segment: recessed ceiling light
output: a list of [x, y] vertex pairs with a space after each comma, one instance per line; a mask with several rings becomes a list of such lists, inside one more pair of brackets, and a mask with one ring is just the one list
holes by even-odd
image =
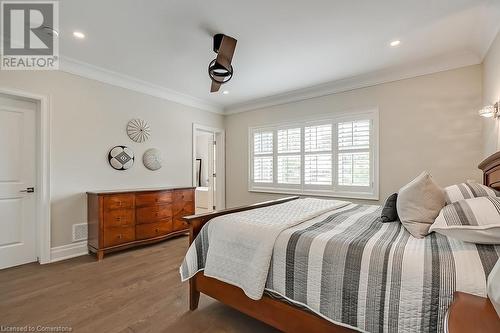
[[395, 47], [400, 45], [401, 43], [401, 41], [399, 40], [395, 40], [391, 42], [390, 45], [391, 47]]
[[52, 28], [47, 26], [43, 26], [42, 28], [45, 32], [47, 34], [56, 38], [60, 37], [59, 36], [59, 32]]
[[79, 31], [74, 31], [73, 34], [74, 37], [78, 39], [83, 39], [85, 38], [85, 34]]
[[225, 90], [221, 93], [223, 93], [225, 95], [229, 94], [229, 91]]

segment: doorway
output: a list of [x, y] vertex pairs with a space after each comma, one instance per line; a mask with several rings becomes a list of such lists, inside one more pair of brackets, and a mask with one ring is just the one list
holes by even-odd
[[3, 156], [0, 160], [0, 268], [9, 267], [37, 261], [36, 240], [36, 195], [35, 191], [36, 179], [36, 145], [35, 141], [36, 135], [36, 122], [37, 104], [32, 101], [19, 99], [6, 95], [0, 94], [0, 156]]
[[48, 100], [45, 96], [34, 95], [19, 91], [12, 91], [0, 88], [0, 157], [0, 223], [0, 269], [6, 268], [36, 261], [43, 263], [50, 263], [50, 212], [49, 199], [50, 195], [49, 184], [49, 117]]
[[224, 170], [225, 158], [225, 135], [223, 130], [195, 124], [193, 126], [193, 186], [195, 186], [195, 213], [198, 214], [210, 212], [225, 208], [225, 174]]

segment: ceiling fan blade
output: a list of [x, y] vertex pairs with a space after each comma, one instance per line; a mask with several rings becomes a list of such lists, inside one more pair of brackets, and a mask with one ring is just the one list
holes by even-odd
[[237, 40], [231, 37], [224, 35], [220, 46], [216, 60], [216, 62], [228, 70], [229, 70], [231, 65], [232, 59], [234, 54], [237, 41]]
[[220, 89], [221, 85], [221, 84], [214, 81], [212, 81], [211, 88], [210, 92], [216, 92]]

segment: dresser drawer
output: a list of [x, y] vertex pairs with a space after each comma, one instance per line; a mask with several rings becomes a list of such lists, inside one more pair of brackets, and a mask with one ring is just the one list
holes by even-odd
[[135, 211], [132, 209], [114, 209], [110, 210], [104, 210], [103, 217], [103, 223], [105, 227], [120, 226], [127, 226], [125, 225], [133, 226], [135, 223]]
[[171, 218], [170, 220], [161, 222], [144, 224], [140, 224], [136, 226], [136, 239], [144, 239], [153, 238], [158, 236], [162, 236], [172, 232], [172, 223]]
[[175, 218], [173, 221], [173, 230], [175, 231], [188, 230], [189, 228], [189, 224], [181, 218]]
[[160, 204], [171, 203], [172, 201], [172, 192], [170, 191], [163, 191], [159, 192], [152, 192], [136, 194], [135, 202], [137, 207], [148, 206], [152, 206]]
[[194, 190], [180, 190], [174, 192], [173, 214], [176, 218], [188, 215], [194, 214]]
[[175, 201], [194, 201], [194, 190], [190, 189], [188, 190], [175, 190], [174, 193], [174, 197]]
[[136, 218], [137, 224], [150, 223], [159, 222], [160, 220], [171, 219], [172, 215], [172, 204], [163, 204], [165, 205], [160, 205], [148, 207], [136, 208]]
[[125, 243], [131, 242], [135, 240], [135, 226], [129, 226], [125, 227], [108, 227], [104, 228], [103, 236], [104, 247], [109, 247]]
[[175, 203], [174, 206], [174, 216], [179, 218], [184, 216], [193, 215], [194, 213], [194, 202], [184, 202], [182, 203]]
[[114, 209], [133, 208], [134, 206], [134, 194], [119, 194], [115, 195], [108, 195], [103, 198], [104, 209]]

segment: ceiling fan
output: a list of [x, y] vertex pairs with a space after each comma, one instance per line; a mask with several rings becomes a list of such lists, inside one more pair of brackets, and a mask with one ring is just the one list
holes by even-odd
[[213, 36], [213, 50], [217, 55], [216, 59], [212, 60], [209, 65], [208, 70], [209, 76], [212, 81], [210, 92], [216, 92], [220, 89], [221, 85], [226, 83], [233, 77], [233, 68], [231, 64], [235, 49], [237, 40], [229, 36], [222, 34], [217, 34]]

